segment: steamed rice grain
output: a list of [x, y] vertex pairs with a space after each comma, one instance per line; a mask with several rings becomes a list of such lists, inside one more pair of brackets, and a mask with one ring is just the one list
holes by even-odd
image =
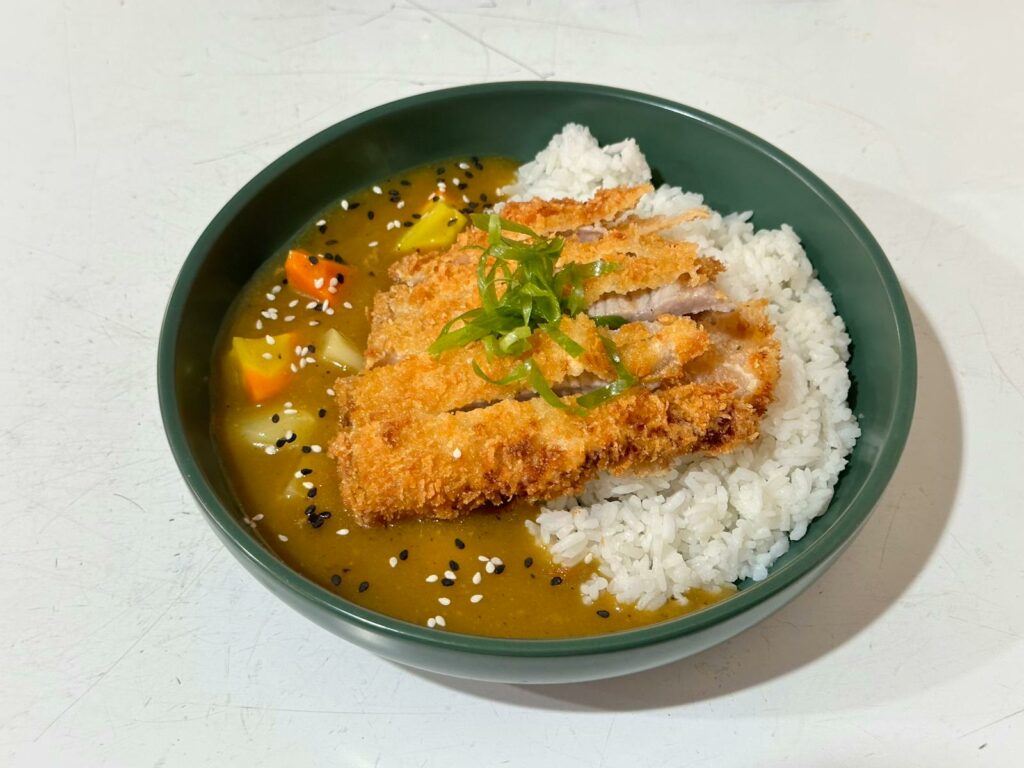
[[[850, 339], [826, 289], [816, 277], [796, 234], [787, 224], [775, 230], [754, 230], [750, 212], [725, 215], [714, 212], [708, 219], [684, 223], [666, 235], [696, 242], [703, 254], [719, 259], [727, 268], [717, 282], [735, 302], [765, 298], [783, 351], [775, 401], [763, 419], [760, 439], [725, 456], [685, 456], [666, 472], [648, 476], [602, 475], [590, 483], [579, 496], [551, 500], [527, 526], [558, 563], [573, 565], [590, 556], [598, 560], [598, 571], [580, 587], [583, 600], [590, 603], [605, 591], [642, 609], [655, 609], [672, 597], [680, 601], [691, 588], [713, 588], [743, 579], [764, 580], [770, 567], [828, 506], [836, 481], [860, 432], [847, 401], [850, 383], [847, 366]], [[516, 182], [504, 191], [517, 201], [535, 197], [588, 199], [599, 188], [649, 182], [652, 173], [637, 144], [630, 139], [602, 148], [587, 128], [569, 123], [531, 163], [521, 166]], [[641, 216], [671, 215], [704, 203], [701, 195], [664, 185], [642, 199], [635, 212]]]

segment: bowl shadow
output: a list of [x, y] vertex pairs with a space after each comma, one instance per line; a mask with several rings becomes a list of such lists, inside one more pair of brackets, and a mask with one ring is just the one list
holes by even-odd
[[[963, 426], [954, 373], [930, 319], [920, 305], [908, 294], [918, 351], [918, 399], [910, 435], [897, 471], [865, 527], [836, 564], [805, 592], [763, 623], [709, 650], [667, 666], [622, 677], [585, 683], [526, 686], [477, 682], [412, 670], [416, 674], [436, 684], [477, 697], [530, 708], [577, 711], [628, 711], [653, 710], [714, 699], [765, 684], [823, 658], [867, 628], [904, 594], [934, 553], [954, 506], [961, 471]], [[809, 692], [806, 707], [831, 709], [827, 691]]]

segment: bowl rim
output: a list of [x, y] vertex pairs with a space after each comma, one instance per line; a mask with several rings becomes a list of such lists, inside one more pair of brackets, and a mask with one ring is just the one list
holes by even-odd
[[[172, 289], [161, 326], [157, 356], [158, 396], [163, 425], [175, 462], [210, 524], [261, 579], [275, 581], [308, 606], [375, 634], [447, 650], [510, 657], [552, 657], [611, 653], [651, 645], [697, 633], [741, 614], [791, 586], [846, 545], [869, 516], [893, 474], [908, 437], [916, 396], [916, 348], [909, 310], [895, 274], [876, 239], [849, 206], [824, 181], [786, 153], [748, 131], [703, 111], [663, 98], [629, 90], [593, 84], [559, 81], [507, 81], [440, 89], [396, 100], [351, 116], [309, 137], [269, 164], [231, 197], [201, 234], [185, 260]], [[359, 606], [319, 586], [291, 568], [249, 533], [248, 528], [220, 503], [189, 448], [180, 416], [174, 369], [183, 306], [206, 255], [228, 224], [265, 186], [297, 162], [360, 127], [388, 115], [465, 96], [559, 91], [595, 96], [614, 101], [638, 102], [696, 121], [761, 153], [793, 175], [828, 205], [864, 248], [881, 280], [896, 327], [899, 356], [895, 410], [885, 429], [886, 437], [867, 476], [840, 514], [807, 549], [774, 565], [767, 577], [725, 600], [689, 614], [644, 627], [600, 635], [551, 639], [502, 638], [438, 631]]]

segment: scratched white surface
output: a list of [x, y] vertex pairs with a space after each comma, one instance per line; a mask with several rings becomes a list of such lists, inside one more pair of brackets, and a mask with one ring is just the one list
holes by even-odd
[[[357, 2], [51, 1], [3, 3], [0, 20], [0, 236], [5, 247], [0, 408], [0, 514], [0, 764], [15, 766], [545, 765], [571, 766], [913, 766], [1020, 765], [1024, 739], [1024, 437], [1024, 113], [1021, 3], [677, 2]], [[370, 106], [433, 88], [476, 81], [537, 78], [581, 80], [635, 88], [692, 104], [749, 128], [803, 161], [845, 196], [879, 238], [909, 294], [920, 350], [921, 392], [910, 444], [894, 481], [861, 537], [816, 587], [751, 632], [688, 661], [638, 676], [588, 685], [530, 688], [466, 683], [410, 672], [341, 642], [274, 600], [218, 545], [174, 469], [159, 423], [154, 376], [156, 336], [167, 293], [186, 252], [220, 205], [264, 165], [313, 132]]]

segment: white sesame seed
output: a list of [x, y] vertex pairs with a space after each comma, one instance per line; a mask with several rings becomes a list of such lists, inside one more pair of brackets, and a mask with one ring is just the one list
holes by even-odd
[[304, 361], [309, 364], [313, 364], [316, 363], [316, 358], [312, 356], [308, 356], [304, 358]]
[[293, 438], [296, 434], [291, 430], [287, 430], [285, 435], [285, 439], [289, 440]]
[[318, 306], [318, 302], [316, 301], [311, 301], [306, 304], [306, 309], [314, 309]]
[[368, 247], [377, 247], [379, 243], [375, 240], [368, 243]]
[[[294, 415], [298, 413], [299, 412], [295, 409], [290, 407], [288, 407], [283, 410], [284, 415]], [[289, 406], [291, 405], [289, 404], [285, 404]]]
[[329, 284], [330, 287], [334, 287], [338, 285], [338, 281], [337, 277], [331, 277]]
[[445, 578], [452, 580], [454, 580], [457, 578], [455, 573], [451, 570], [446, 570], [444, 573]]
[[326, 393], [327, 395], [332, 397], [336, 394], [334, 390], [330, 387], [326, 389]]
[[321, 310], [327, 310], [329, 306], [329, 300], [325, 299], [324, 299], [321, 306]]
[[401, 228], [402, 224], [400, 220], [396, 219], [392, 222], [395, 228]]
[[291, 401], [287, 401], [283, 404], [284, 408], [292, 408], [293, 406], [293, 402]]
[[469, 196], [464, 194], [462, 197], [462, 198], [465, 203], [469, 203], [470, 201]]
[[293, 308], [298, 305], [299, 301], [298, 299], [292, 299], [288, 304], [288, 308]]
[[333, 294], [337, 294], [337, 289], [336, 285], [329, 285], [327, 289], [328, 293]]
[[253, 516], [253, 521], [258, 522], [265, 518], [263, 513], [260, 513]]
[[268, 455], [272, 455], [276, 454], [278, 449], [273, 445], [269, 445], [264, 448], [265, 453]]
[[488, 561], [485, 566], [485, 571], [489, 574], [493, 574], [495, 570], [495, 566], [493, 562]]
[[428, 576], [427, 576], [425, 580], [428, 583], [433, 583], [438, 582], [439, 578], [436, 574], [432, 574]]
[[319, 445], [315, 444], [311, 446], [311, 449], [313, 453], [321, 453], [323, 448]]
[[495, 565], [495, 566], [499, 566], [504, 564], [501, 558], [497, 557], [492, 557], [489, 561]]
[[450, 598], [444, 597], [439, 597], [438, 599], [438, 603], [442, 605], [447, 606], [451, 604], [451, 602]]
[[335, 314], [335, 310], [329, 307], [324, 310], [325, 314], [329, 316], [333, 316]]
[[480, 572], [475, 572], [472, 578], [472, 582], [477, 585], [481, 583], [482, 579], [482, 576]]
[[453, 185], [457, 187], [461, 185], [461, 180], [457, 177], [453, 177], [452, 180]]
[[426, 623], [428, 627], [433, 628], [436, 626], [436, 619], [433, 617], [429, 618]]
[[321, 277], [319, 277], [314, 280], [314, 286], [317, 290], [318, 289], [322, 288], [324, 284], [324, 279]]
[[257, 319], [255, 325], [256, 329], [258, 330], [262, 330], [263, 328], [263, 323], [261, 319]]
[[294, 362], [289, 365], [290, 369], [293, 373], [297, 373], [299, 369]]
[[393, 228], [393, 222], [389, 221], [386, 225], [386, 230], [390, 232]]
[[346, 301], [344, 302], [343, 303], [343, 307], [346, 309], [351, 309], [354, 307], [353, 306], [350, 302]]
[[345, 199], [341, 200], [340, 205], [343, 210], [348, 210], [349, 208], [349, 204], [347, 200], [348, 199]]
[[487, 556], [483, 555], [478, 555], [478, 560], [482, 562], [487, 562], [491, 559]]
[[460, 448], [456, 447], [453, 451], [452, 454], [453, 458], [457, 460], [457, 459], [461, 458], [462, 454], [462, 452]]
[[389, 564], [391, 568], [395, 568], [397, 566], [398, 562], [398, 558], [393, 556], [389, 558]]
[[242, 520], [245, 524], [250, 525], [251, 525], [251, 521], [252, 522], [250, 518], [246, 516], [243, 516]]
[[349, 533], [349, 529], [345, 528], [343, 528], [336, 531], [337, 535], [343, 536], [347, 536]]
[[585, 556], [584, 559], [584, 564], [588, 564], [592, 563], [593, 559], [593, 553], [588, 552]]
[[445, 627], [446, 623], [444, 617], [439, 615], [434, 618], [438, 627]]
[[470, 597], [470, 602], [475, 604], [479, 602], [483, 599], [483, 595], [481, 594], [475, 594]]
[[443, 181], [439, 181], [437, 184], [437, 189], [443, 192], [446, 191], [446, 185]]
[[314, 487], [314, 483], [309, 481], [306, 481], [302, 483], [302, 487], [308, 490], [308, 489], [312, 489]]
[[286, 535], [282, 534], [278, 534], [279, 541], [286, 542], [288, 541], [288, 537]]
[[303, 350], [304, 348], [300, 345], [296, 345], [298, 346], [295, 346], [293, 351], [296, 356], [300, 356], [303, 354]]
[[295, 320], [295, 316], [293, 315], [288, 315], [283, 318], [284, 322], [291, 322]]
[[309, 326], [314, 327], [318, 326], [319, 325], [319, 321], [315, 320], [310, 320], [308, 323]]
[[271, 294], [272, 292], [275, 296], [280, 293], [282, 289], [282, 285], [276, 285], [271, 288]]
[[275, 294], [271, 293], [267, 293], [266, 295], [265, 293], [265, 298], [269, 301], [274, 301], [276, 297]]
[[326, 225], [327, 223], [325, 219], [321, 219], [316, 222], [316, 226], [318, 227], [322, 227]]
[[273, 354], [269, 352], [264, 352], [266, 353], [262, 353], [261, 357], [264, 359], [269, 360], [273, 359]]
[[268, 345], [274, 345], [275, 341], [274, 337], [269, 334], [265, 336], [265, 340]]
[[302, 472], [300, 471], [296, 471], [293, 476], [293, 477], [297, 479], [300, 478], [304, 476]]
[[470, 168], [469, 164], [468, 164], [464, 162], [460, 162], [458, 165], [459, 168], [463, 170], [467, 170]]
[[382, 194], [382, 190], [380, 186], [375, 185], [372, 187], [372, 191], [376, 194]]
[[396, 208], [398, 209], [403, 209], [405, 205], [405, 200], [401, 200], [397, 203]]

